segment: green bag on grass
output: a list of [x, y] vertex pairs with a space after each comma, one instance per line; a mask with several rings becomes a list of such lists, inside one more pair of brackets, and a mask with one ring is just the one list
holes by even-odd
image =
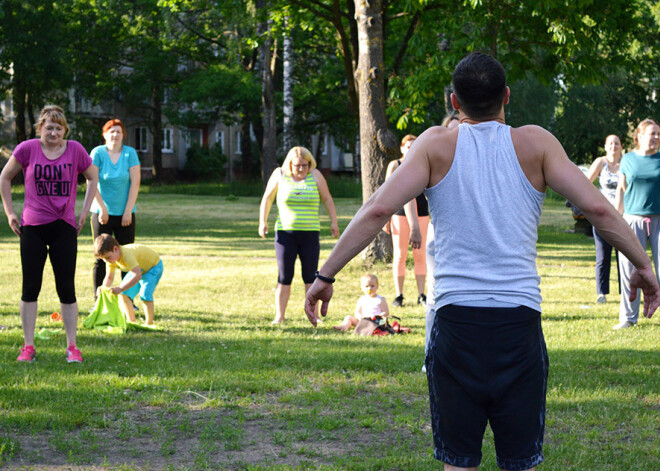
[[127, 329], [127, 322], [119, 306], [118, 297], [108, 289], [102, 287], [99, 292], [95, 306], [93, 310], [83, 323], [84, 328], [99, 330], [114, 334], [123, 334]]
[[138, 331], [163, 331], [163, 328], [155, 325], [144, 325], [127, 321], [119, 305], [118, 296], [114, 294], [107, 288], [102, 288], [100, 292], [93, 310], [83, 323], [83, 326], [89, 329], [96, 329], [111, 334], [122, 334], [129, 330]]

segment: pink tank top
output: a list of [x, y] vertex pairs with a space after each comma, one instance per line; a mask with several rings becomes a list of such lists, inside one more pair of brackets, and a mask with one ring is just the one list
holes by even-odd
[[42, 151], [39, 139], [32, 139], [21, 143], [15, 148], [13, 155], [22, 167], [25, 181], [25, 193], [24, 206], [21, 217], [21, 226], [44, 225], [60, 219], [76, 228], [76, 217], [75, 212], [77, 181], [78, 175], [86, 170], [92, 163], [91, 159], [82, 145], [75, 141], [67, 140], [65, 152], [55, 160], [49, 160]]

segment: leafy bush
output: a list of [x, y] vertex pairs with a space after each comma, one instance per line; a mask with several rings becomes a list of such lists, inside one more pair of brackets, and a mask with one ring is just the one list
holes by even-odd
[[221, 148], [218, 146], [208, 148], [194, 145], [188, 149], [186, 154], [187, 160], [183, 170], [184, 178], [194, 181], [217, 181], [222, 179], [225, 175], [226, 171], [225, 166], [227, 158], [222, 152]]

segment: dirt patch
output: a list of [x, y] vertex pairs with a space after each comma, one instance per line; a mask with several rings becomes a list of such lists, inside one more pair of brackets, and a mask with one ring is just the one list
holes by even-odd
[[[364, 428], [356, 430], [353, 425], [328, 431], [316, 429], [307, 431], [305, 424], [277, 417], [268, 409], [255, 406], [247, 409], [196, 408], [191, 404], [182, 404], [174, 408], [141, 407], [107, 417], [102, 428], [83, 428], [67, 433], [47, 431], [34, 435], [11, 434], [11, 438], [18, 446], [8, 462], [5, 469], [45, 470], [52, 471], [68, 470], [83, 471], [115, 469], [128, 470], [189, 470], [208, 469], [237, 470], [256, 465], [268, 468], [279, 466], [298, 467], [332, 465], [338, 457], [348, 457], [359, 454], [355, 442], [392, 445], [397, 441], [412, 438], [410, 433], [393, 428], [391, 433], [376, 433]], [[281, 404], [293, 413], [296, 408]]]

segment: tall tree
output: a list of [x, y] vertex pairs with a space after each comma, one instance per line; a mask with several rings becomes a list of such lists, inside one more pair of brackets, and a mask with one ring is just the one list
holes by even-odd
[[[398, 154], [397, 139], [388, 128], [388, 121], [386, 113], [384, 74], [383, 39], [382, 6], [381, 0], [374, 0], [367, 2], [356, 0], [355, 4], [359, 43], [358, 63], [355, 75], [358, 86], [360, 126], [361, 158], [362, 184], [363, 200], [368, 199], [384, 180], [387, 161]], [[368, 260], [382, 259], [386, 255], [385, 244], [378, 238], [368, 246], [362, 254]]]
[[262, 116], [263, 128], [262, 161], [262, 180], [265, 187], [270, 176], [277, 166], [277, 129], [275, 97], [273, 79], [275, 63], [273, 37], [271, 31], [272, 21], [269, 17], [268, 0], [256, 0], [256, 4], [259, 20], [257, 32], [259, 39], [259, 67], [262, 79]]
[[284, 20], [284, 25], [285, 29], [283, 43], [283, 143], [284, 151], [287, 152], [293, 145], [293, 133], [294, 107], [293, 84], [294, 51], [293, 38], [291, 32], [291, 22], [287, 15]]
[[35, 114], [49, 100], [56, 102], [66, 109], [67, 105], [66, 91], [72, 80], [72, 75], [67, 58], [67, 36], [65, 28], [65, 19], [58, 3], [51, 0], [35, 0], [31, 2], [12, 0], [0, 0], [0, 70], [5, 77], [0, 77], [0, 88], [11, 92], [15, 117], [16, 144], [34, 135]]
[[[162, 180], [162, 156], [164, 109], [166, 95], [170, 89], [178, 84], [191, 61], [190, 51], [194, 51], [194, 40], [180, 27], [171, 11], [160, 4], [159, 0], [138, 0], [121, 3], [121, 8], [110, 8], [103, 2], [90, 2], [83, 0], [73, 0], [69, 5], [72, 32], [76, 38], [76, 47], [72, 52], [77, 73], [77, 85], [88, 96], [96, 101], [101, 102], [113, 99], [119, 101], [131, 115], [140, 119], [151, 130], [154, 182]], [[89, 28], [89, 24], [96, 24], [95, 28]], [[83, 23], [80, 18], [87, 19]]]

